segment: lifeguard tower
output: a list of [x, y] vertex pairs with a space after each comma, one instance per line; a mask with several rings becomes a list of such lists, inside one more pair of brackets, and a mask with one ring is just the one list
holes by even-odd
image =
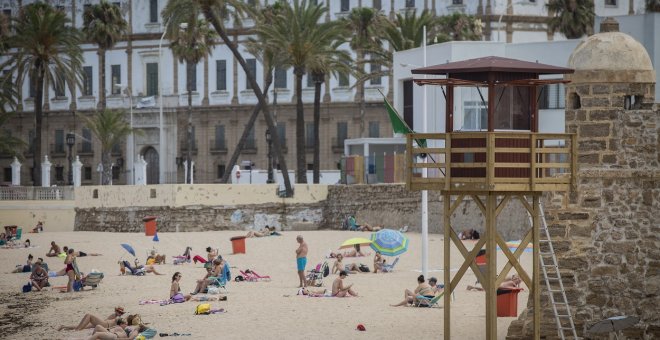
[[[539, 133], [538, 99], [544, 85], [568, 82], [562, 79], [549, 79], [547, 75], [559, 75], [574, 73], [572, 69], [500, 57], [486, 57], [415, 69], [411, 72], [415, 75], [425, 75], [423, 79], [413, 79], [416, 84], [442, 86], [446, 104], [445, 133], [415, 133], [407, 135], [407, 186], [409, 190], [440, 190], [443, 196], [444, 208], [444, 339], [451, 339], [450, 324], [450, 296], [468, 268], [472, 269], [486, 291], [486, 339], [497, 339], [497, 289], [513, 267], [531, 291], [534, 309], [534, 338], [540, 339], [540, 283], [541, 263], [548, 267], [554, 265], [548, 256], [554, 257], [552, 250], [545, 245], [540, 248], [540, 232], [544, 225], [540, 197], [544, 191], [568, 191], [575, 186], [577, 166], [576, 136], [570, 133]], [[485, 233], [472, 250], [467, 250], [451, 226], [451, 215], [466, 197], [471, 197], [484, 215]], [[497, 216], [509, 202], [518, 199], [528, 212], [532, 225], [515, 251], [511, 252], [497, 230]], [[456, 90], [463, 87], [478, 93], [485, 112], [476, 118], [480, 124], [473, 131], [458, 131], [454, 129], [455, 105], [460, 98]], [[533, 245], [533, 269], [530, 277], [517, 260], [530, 241]], [[450, 271], [450, 247], [452, 241], [465, 259], [452, 279]], [[556, 315], [568, 314], [570, 325], [557, 321], [562, 338], [564, 328], [574, 327], [570, 314], [570, 307], [566, 304]], [[475, 261], [477, 254], [485, 246], [486, 253], [486, 269], [482, 274]], [[501, 272], [497, 271], [497, 248], [498, 244], [508, 260]], [[558, 308], [561, 303], [552, 301]]]

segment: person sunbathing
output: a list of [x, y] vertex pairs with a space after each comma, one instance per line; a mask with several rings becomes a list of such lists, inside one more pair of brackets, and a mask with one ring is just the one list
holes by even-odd
[[46, 255], [46, 256], [51, 257], [55, 257], [59, 256], [62, 252], [59, 246], [53, 241], [52, 240], [51, 245], [49, 252]]
[[181, 301], [181, 302], [188, 301], [191, 299], [191, 295], [187, 294], [182, 294], [179, 282], [182, 276], [183, 275], [179, 272], [175, 272], [173, 276], [172, 277], [172, 281], [169, 295], [170, 299], [176, 302]]
[[142, 325], [131, 327], [128, 324], [127, 320], [120, 318], [117, 321], [115, 326], [106, 328], [100, 325], [96, 326], [91, 336], [86, 339], [91, 340], [121, 339], [135, 339], [140, 332], [147, 328]]
[[158, 254], [155, 249], [152, 249], [149, 256], [147, 258], [146, 263], [147, 265], [160, 264], [165, 264], [166, 259], [165, 255]]
[[383, 267], [386, 263], [386, 261], [382, 256], [382, 254], [378, 251], [376, 251], [374, 258], [374, 273], [377, 273], [380, 268], [381, 272]]
[[424, 275], [420, 275], [417, 279], [418, 285], [415, 290], [411, 292], [410, 290], [406, 289], [404, 293], [404, 300], [397, 304], [390, 305], [396, 307], [401, 306], [405, 306], [409, 304], [415, 305], [420, 301], [416, 298], [419, 295], [431, 298], [435, 297], [435, 291], [429, 284], [425, 282], [425, 278]]
[[197, 285], [194, 291], [190, 295], [195, 295], [201, 292], [206, 289], [208, 285], [214, 281], [210, 277], [218, 277], [221, 275], [224, 262], [221, 258], [218, 258], [213, 261], [213, 268], [207, 268], [207, 274], [201, 279], [197, 281]]
[[138, 259], [135, 259], [134, 263], [135, 267], [131, 268], [127, 266], [127, 268], [133, 272], [138, 271], [143, 271], [146, 273], [153, 273], [156, 275], [165, 275], [161, 273], [160, 273], [155, 269], [154, 265], [140, 265]]
[[[102, 254], [98, 253], [88, 253], [81, 251], [76, 251], [75, 253], [76, 257], [95, 256], [102, 256]], [[68, 253], [68, 247], [64, 245], [63, 250], [66, 253]]]
[[70, 326], [60, 325], [57, 330], [59, 331], [64, 330], [80, 330], [94, 328], [97, 326], [101, 326], [105, 328], [109, 328], [117, 325], [117, 322], [123, 314], [125, 314], [123, 307], [115, 307], [114, 312], [104, 319], [96, 315], [88, 313], [84, 315], [84, 316], [78, 325], [74, 326]]
[[355, 274], [360, 272], [360, 271], [359, 267], [355, 264], [353, 263], [344, 265], [342, 261], [343, 261], [343, 257], [342, 254], [338, 254], [336, 258], [336, 260], [333, 266], [332, 274], [334, 274], [341, 271], [345, 271], [351, 274]]
[[199, 255], [194, 255], [193, 260], [195, 264], [198, 262], [206, 264], [207, 262], [211, 262], [217, 257], [219, 253], [219, 249], [213, 249], [212, 247], [208, 246], [206, 249], [207, 254], [207, 258], [205, 259]]
[[42, 267], [40, 262], [36, 262], [34, 265], [34, 269], [31, 274], [30, 279], [31, 283], [35, 290], [40, 291], [45, 287], [48, 286], [48, 274], [46, 270]]
[[361, 251], [361, 248], [359, 244], [355, 244], [357, 245], [354, 245], [354, 249], [346, 251], [343, 254], [344, 257], [360, 257], [370, 255], [370, 253], [366, 253], [366, 254]]
[[322, 297], [326, 296], [327, 292], [327, 289], [319, 290], [311, 290], [306, 287], [301, 287], [303, 288], [299, 288], [297, 295], [303, 295], [313, 297]]
[[375, 231], [373, 232], [379, 231], [383, 229], [383, 225], [379, 225], [371, 226], [367, 224], [363, 224], [365, 225], [360, 226], [359, 230], [362, 231]]
[[344, 288], [343, 281], [349, 274], [345, 271], [340, 271], [339, 277], [334, 280], [332, 287], [332, 297], [340, 297], [353, 296], [357, 297], [358, 295], [352, 288], [353, 284], [350, 284]]
[[24, 243], [24, 247], [26, 248], [30, 248], [31, 247], [31, 243], [30, 239], [26, 239]]
[[11, 272], [14, 273], [25, 273], [30, 272], [32, 271], [32, 267], [33, 255], [29, 254], [25, 265], [16, 265], [15, 269]]
[[[506, 277], [504, 281], [502, 282], [498, 288], [518, 288], [521, 282], [523, 281], [521, 279], [518, 275], [514, 274], [512, 276]], [[466, 290], [473, 291], [484, 291], [484, 288], [479, 286], [474, 286], [468, 285]]]
[[262, 230], [258, 231], [249, 231], [247, 235], [245, 236], [246, 238], [259, 237], [271, 236], [275, 230], [275, 227], [269, 227], [267, 224]]

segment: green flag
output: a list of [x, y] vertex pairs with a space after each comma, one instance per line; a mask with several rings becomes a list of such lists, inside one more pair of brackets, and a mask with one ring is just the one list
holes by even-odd
[[[395, 109], [391, 105], [383, 94], [384, 102], [385, 106], [392, 124], [393, 130], [396, 133], [405, 134], [414, 133], [414, 132], [399, 115]], [[426, 139], [415, 139], [418, 145], [425, 148], [427, 146]]]

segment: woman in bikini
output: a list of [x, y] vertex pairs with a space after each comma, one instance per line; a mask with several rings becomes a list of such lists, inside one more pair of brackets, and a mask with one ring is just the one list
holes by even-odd
[[391, 306], [397, 307], [400, 306], [405, 306], [409, 304], [415, 305], [418, 301], [417, 296], [419, 295], [431, 298], [435, 297], [434, 290], [430, 285], [425, 282], [425, 277], [422, 275], [420, 275], [417, 280], [418, 281], [418, 285], [412, 293], [410, 290], [406, 289], [404, 293], [404, 300], [397, 304]]
[[343, 262], [343, 256], [342, 254], [338, 254], [336, 258], [336, 260], [333, 266], [332, 274], [334, 274], [343, 270], [351, 274], [355, 274], [360, 272], [359, 268], [356, 264], [352, 264], [344, 265]]
[[121, 315], [125, 313], [123, 307], [116, 307], [113, 314], [109, 315], [106, 319], [102, 319], [102, 318], [96, 315], [90, 314], [85, 314], [79, 324], [75, 326], [69, 326], [61, 325], [58, 329], [58, 331], [65, 330], [80, 330], [92, 328], [100, 326], [106, 329], [117, 325], [117, 321], [119, 320]]
[[188, 302], [191, 298], [191, 294], [182, 294], [181, 291], [179, 282], [182, 276], [183, 275], [179, 272], [175, 272], [173, 276], [172, 277], [171, 289], [170, 290], [169, 297], [170, 299], [175, 301], [183, 299]]
[[75, 254], [74, 249], [69, 249], [67, 253], [67, 257], [66, 257], [64, 262], [66, 266], [65, 272], [68, 277], [67, 290], [67, 292], [73, 292], [73, 283], [75, 280], [76, 273], [75, 272]]
[[40, 291], [48, 285], [48, 274], [46, 270], [41, 266], [41, 262], [36, 262], [34, 265], [34, 270], [30, 277], [31, 283], [35, 290]]
[[138, 335], [140, 331], [146, 329], [142, 325], [134, 327], [130, 327], [125, 319], [119, 318], [117, 321], [116, 326], [106, 328], [100, 325], [96, 326], [93, 333], [91, 337], [87, 338], [89, 340], [95, 340], [118, 339], [134, 339]]

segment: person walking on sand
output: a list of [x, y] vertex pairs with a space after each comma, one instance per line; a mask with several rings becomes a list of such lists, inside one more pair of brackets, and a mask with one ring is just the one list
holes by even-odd
[[335, 279], [332, 285], [332, 297], [345, 297], [349, 295], [356, 297], [359, 295], [354, 291], [352, 289], [352, 283], [345, 287], [343, 285], [343, 280], [349, 275], [346, 271], [341, 271], [338, 278]]
[[308, 248], [307, 244], [303, 239], [302, 235], [298, 235], [296, 239], [300, 246], [296, 250], [297, 270], [300, 282], [300, 287], [305, 287], [306, 285], [305, 277], [304, 273], [306, 265], [307, 259], [306, 257], [308, 252]]

